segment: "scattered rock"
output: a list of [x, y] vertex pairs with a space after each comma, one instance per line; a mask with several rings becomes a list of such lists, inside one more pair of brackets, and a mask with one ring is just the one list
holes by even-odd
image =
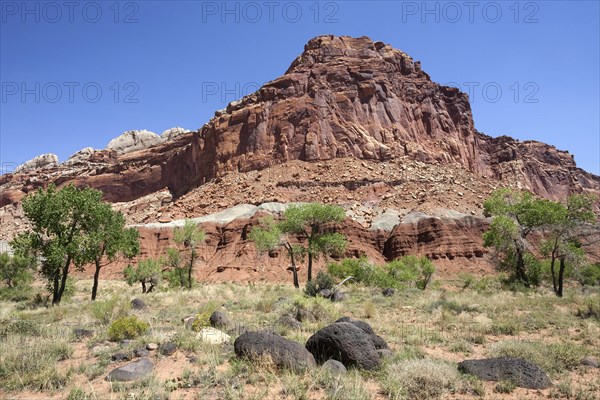
[[131, 353], [129, 352], [117, 352], [111, 356], [111, 360], [115, 362], [126, 361], [130, 361], [133, 357]]
[[224, 343], [229, 342], [231, 336], [217, 329], [210, 327], [206, 327], [199, 332], [197, 336], [202, 342], [216, 345]]
[[320, 364], [330, 359], [334, 359], [341, 362], [347, 367], [358, 367], [369, 370], [377, 368], [381, 365], [379, 355], [369, 335], [356, 325], [348, 322], [336, 322], [318, 331], [307, 340], [306, 347]]
[[153, 351], [157, 349], [158, 347], [159, 346], [155, 343], [149, 343], [146, 345], [146, 349], [150, 351]]
[[382, 295], [385, 297], [390, 297], [394, 295], [395, 293], [395, 289], [393, 288], [386, 288], [382, 290]]
[[197, 356], [191, 355], [193, 356], [188, 356], [187, 358], [188, 362], [193, 364], [197, 363], [199, 359], [198, 358]]
[[530, 362], [521, 359], [501, 357], [502, 358], [495, 358], [475, 360], [466, 360], [459, 363], [458, 366], [459, 371], [465, 373], [473, 375], [483, 380], [491, 381], [512, 380], [516, 386], [531, 389], [545, 389], [552, 385], [552, 383], [544, 371], [538, 366]]
[[146, 303], [142, 300], [138, 298], [134, 298], [131, 302], [131, 307], [135, 310], [142, 310], [147, 309], [147, 307]]
[[346, 299], [347, 297], [347, 296], [346, 292], [336, 291], [335, 291], [330, 298], [331, 301], [334, 302], [340, 302]]
[[586, 366], [594, 368], [599, 368], [599, 364], [597, 359], [595, 357], [591, 356], [586, 356], [581, 360], [580, 364]]
[[186, 329], [190, 329], [190, 331], [193, 327], [193, 324], [195, 320], [195, 317], [193, 316], [189, 316], [184, 318], [183, 317], [183, 322]]
[[294, 330], [300, 330], [302, 327], [302, 323], [294, 318], [291, 314], [283, 314], [275, 323], [286, 328]]
[[303, 370], [314, 367], [316, 364], [313, 355], [304, 347], [299, 343], [285, 338], [274, 332], [262, 331], [246, 332], [236, 339], [234, 343], [234, 351], [238, 357], [244, 357], [253, 360], [258, 360], [262, 357], [266, 356], [270, 357], [275, 365], [280, 368], [284, 368], [294, 370]]
[[71, 166], [76, 164], [81, 163], [87, 162], [90, 157], [94, 152], [95, 150], [91, 147], [87, 147], [78, 151], [69, 157], [63, 164], [63, 165], [67, 166]]
[[150, 355], [149, 350], [148, 350], [144, 347], [140, 347], [142, 348], [135, 349], [134, 352], [134, 356], [137, 357], [146, 357]]
[[81, 328], [77, 328], [73, 330], [73, 334], [77, 339], [88, 338], [93, 336], [95, 331]]
[[329, 289], [321, 289], [317, 294], [317, 296], [329, 299], [333, 294], [333, 292]]
[[141, 360], [135, 361], [113, 370], [107, 375], [106, 380], [109, 381], [117, 381], [122, 382], [135, 381], [141, 379], [150, 374], [154, 366], [152, 362], [146, 358], [142, 358]]
[[303, 309], [299, 309], [297, 312], [296, 319], [301, 322], [315, 322], [317, 319], [315, 315], [311, 312], [309, 310]]
[[170, 356], [174, 354], [176, 352], [177, 348], [177, 347], [174, 343], [170, 342], [166, 342], [161, 344], [158, 348], [158, 352], [162, 355], [166, 356]]
[[336, 360], [332, 359], [331, 359], [322, 364], [322, 368], [334, 374], [345, 374], [347, 371], [346, 367], [340, 362]]
[[231, 323], [229, 319], [226, 314], [220, 311], [215, 311], [211, 314], [210, 319], [210, 323], [213, 328], [227, 328]]

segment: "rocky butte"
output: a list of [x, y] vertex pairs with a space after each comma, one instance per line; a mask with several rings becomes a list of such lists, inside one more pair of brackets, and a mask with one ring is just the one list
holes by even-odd
[[[0, 176], [0, 222], [3, 227], [0, 239], [7, 240], [24, 228], [19, 203], [27, 193], [50, 182], [90, 186], [103, 191], [106, 200], [115, 203], [142, 232], [144, 256], [157, 254], [169, 245], [170, 231], [183, 218], [200, 218], [209, 234], [198, 272], [208, 280], [247, 279], [289, 280], [282, 255], [259, 256], [245, 237], [248, 230], [263, 213], [278, 213], [291, 201], [322, 201], [344, 205], [348, 217], [340, 229], [352, 240], [348, 255], [364, 254], [381, 261], [409, 253], [424, 254], [436, 260], [442, 270], [472, 269], [478, 271], [491, 268], [480, 238], [489, 221], [482, 217], [481, 203], [496, 187], [509, 186], [527, 189], [540, 196], [556, 200], [565, 199], [568, 194], [586, 192], [600, 194], [600, 178], [577, 167], [571, 154], [537, 141], [522, 142], [505, 136], [494, 138], [476, 131], [468, 97], [458, 89], [436, 84], [408, 54], [368, 38], [326, 35], [311, 39], [283, 76], [267, 83], [256, 92], [229, 104], [196, 132], [174, 127], [160, 135], [147, 131], [130, 131], [113, 140], [105, 150], [84, 149], [60, 165], [51, 154], [32, 160], [12, 174]], [[118, 275], [120, 270], [117, 262], [113, 271]]]

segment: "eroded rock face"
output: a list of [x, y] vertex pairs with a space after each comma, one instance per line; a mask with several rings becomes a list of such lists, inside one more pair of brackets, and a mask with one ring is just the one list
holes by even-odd
[[14, 172], [15, 174], [22, 173], [26, 173], [38, 169], [42, 168], [47, 169], [47, 168], [56, 167], [58, 164], [58, 155], [48, 153], [37, 156], [15, 168]]
[[113, 150], [120, 154], [122, 154], [147, 148], [159, 144], [162, 140], [160, 136], [152, 132], [145, 130], [133, 130], [125, 132], [119, 136], [111, 140], [106, 147], [107, 150]]
[[78, 151], [69, 157], [63, 164], [65, 166], [72, 166], [81, 163], [87, 162], [95, 150], [91, 147], [87, 147]]
[[168, 129], [161, 133], [160, 137], [164, 140], [171, 140], [183, 134], [188, 133], [191, 131], [180, 127], [175, 127], [173, 128]]

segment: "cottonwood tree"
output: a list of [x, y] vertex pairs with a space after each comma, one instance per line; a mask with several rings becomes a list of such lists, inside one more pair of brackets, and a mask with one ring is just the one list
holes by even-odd
[[[260, 252], [282, 247], [286, 250], [292, 265], [294, 286], [299, 289], [296, 261], [308, 255], [307, 281], [311, 282], [313, 261], [321, 255], [329, 255], [343, 252], [346, 246], [346, 240], [342, 234], [325, 230], [326, 225], [343, 220], [344, 212], [341, 207], [316, 203], [310, 203], [297, 206], [291, 206], [284, 212], [282, 221], [276, 223], [271, 218], [262, 222], [265, 227], [254, 227], [248, 237], [255, 242]], [[289, 241], [293, 235], [300, 243], [296, 244]]]
[[528, 236], [533, 232], [556, 223], [559, 205], [548, 200], [536, 198], [529, 192], [500, 189], [493, 193], [491, 197], [484, 203], [484, 211], [486, 216], [493, 216], [492, 223], [484, 235], [484, 247], [495, 247], [495, 257], [500, 268], [509, 271], [515, 280], [519, 281], [528, 286], [530, 282], [527, 272], [527, 262], [533, 248], [528, 241]]
[[[88, 263], [93, 262], [95, 266], [91, 300], [95, 300], [97, 295], [100, 271], [102, 267], [114, 261], [120, 254], [130, 259], [139, 254], [140, 249], [139, 236], [139, 232], [134, 228], [125, 228], [125, 218], [122, 213], [113, 210], [109, 204], [105, 203], [100, 203], [95, 206], [91, 215], [86, 221], [85, 229], [87, 233], [83, 240], [83, 252], [79, 254], [75, 261], [76, 265], [80, 267]], [[107, 261], [103, 264], [103, 259]]]
[[14, 288], [28, 283], [31, 279], [31, 271], [35, 264], [35, 260], [18, 255], [11, 256], [9, 253], [0, 253], [0, 280], [6, 284], [8, 288]]
[[42, 261], [41, 272], [48, 282], [48, 287], [52, 294], [52, 305], [59, 304], [65, 289], [71, 265], [75, 260], [87, 258], [85, 244], [90, 232], [89, 227], [93, 225], [91, 221], [97, 218], [96, 212], [102, 201], [102, 192], [89, 188], [77, 188], [72, 185], [68, 185], [59, 190], [51, 183], [46, 190], [40, 189], [23, 200], [23, 211], [33, 228], [29, 231], [19, 235], [11, 242], [16, 254], [27, 257], [39, 257]]
[[[552, 210], [552, 222], [547, 230], [547, 238], [542, 244], [541, 253], [550, 258], [550, 268], [554, 293], [562, 298], [566, 267], [569, 263], [575, 271], [586, 265], [585, 253], [581, 246], [581, 240], [598, 234], [598, 227], [593, 224], [596, 218], [592, 208], [596, 198], [593, 196], [576, 194], [569, 197], [566, 204], [554, 203]], [[557, 272], [556, 268], [556, 260], [560, 261]]]
[[204, 231], [199, 227], [197, 223], [191, 220], [186, 220], [182, 228], [175, 228], [174, 233], [174, 241], [179, 245], [183, 245], [184, 249], [189, 249], [190, 253], [190, 257], [187, 269], [187, 285], [190, 290], [193, 283], [192, 276], [193, 266], [194, 262], [198, 256], [197, 251], [197, 245], [205, 241], [206, 235]]

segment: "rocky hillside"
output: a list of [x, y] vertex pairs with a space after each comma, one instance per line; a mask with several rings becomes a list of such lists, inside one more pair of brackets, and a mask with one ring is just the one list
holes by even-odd
[[[174, 127], [160, 135], [145, 131], [129, 131], [111, 141], [104, 150], [84, 149], [60, 165], [54, 155], [39, 156], [18, 168], [15, 173], [0, 176], [0, 221], [3, 227], [0, 239], [8, 239], [22, 228], [19, 202], [29, 192], [48, 183], [86, 185], [102, 190], [106, 199], [125, 212], [131, 223], [165, 222], [211, 214], [239, 204], [259, 204], [267, 202], [322, 201], [341, 204], [347, 209], [350, 222], [367, 231], [380, 216], [389, 212], [404, 215], [417, 211], [439, 216], [449, 209], [480, 218], [482, 200], [497, 186], [512, 186], [528, 189], [539, 195], [554, 199], [563, 199], [571, 192], [600, 193], [600, 178], [577, 168], [571, 154], [539, 142], [521, 142], [505, 136], [493, 138], [478, 132], [475, 128], [467, 95], [454, 88], [436, 84], [410, 56], [388, 45], [366, 38], [320, 36], [309, 41], [284, 75], [266, 84], [256, 92], [228, 105], [196, 132]], [[371, 252], [390, 258], [408, 249], [415, 250], [417, 241], [425, 232], [468, 231], [468, 244], [480, 235], [482, 223], [453, 223], [441, 228], [435, 224], [420, 224], [418, 229], [397, 227], [394, 240], [388, 236], [376, 238]], [[447, 257], [482, 257], [479, 241], [469, 250], [458, 250], [461, 246], [455, 238], [447, 251], [433, 251], [444, 240], [433, 234], [429, 251], [419, 251], [433, 257], [436, 252]]]

